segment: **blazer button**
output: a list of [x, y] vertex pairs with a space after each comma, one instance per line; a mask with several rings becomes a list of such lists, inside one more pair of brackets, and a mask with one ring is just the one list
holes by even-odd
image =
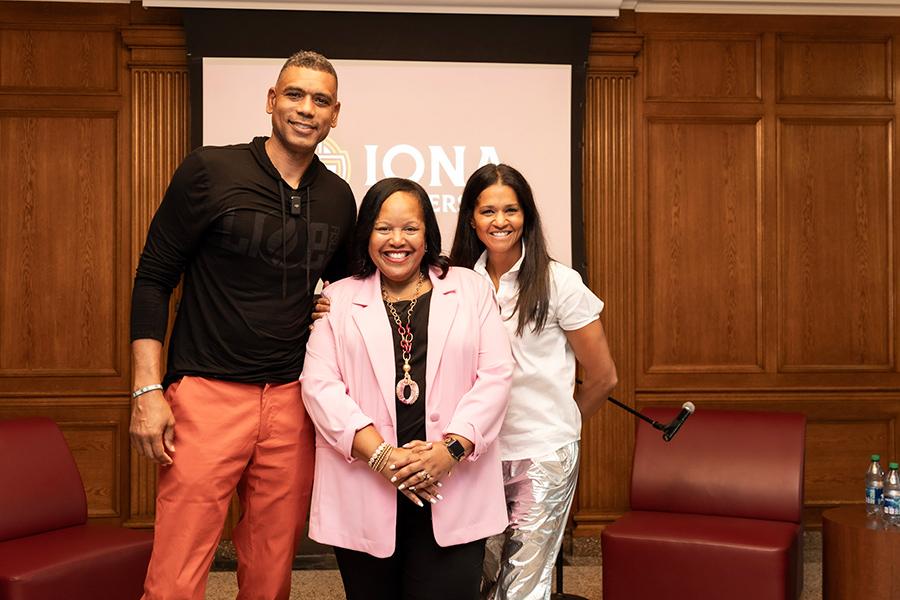
[[440, 416], [438, 413], [432, 413], [430, 416], [430, 420], [433, 422], [437, 422], [439, 420]]

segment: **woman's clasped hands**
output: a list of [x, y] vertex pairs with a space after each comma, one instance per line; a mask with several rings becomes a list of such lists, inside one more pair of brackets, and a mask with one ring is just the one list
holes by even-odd
[[442, 486], [441, 480], [449, 476], [456, 463], [443, 443], [436, 443], [415, 440], [393, 450], [388, 467], [383, 473], [397, 489], [412, 501], [422, 507], [422, 500], [434, 504], [443, 499], [440, 490]]

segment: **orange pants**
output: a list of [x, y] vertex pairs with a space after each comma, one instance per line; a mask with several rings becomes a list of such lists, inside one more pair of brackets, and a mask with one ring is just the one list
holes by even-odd
[[309, 505], [314, 465], [314, 428], [302, 404], [299, 382], [280, 385], [243, 384], [186, 376], [180, 382], [171, 385], [165, 394], [175, 416], [174, 464], [159, 468], [154, 545], [144, 589], [143, 600], [204, 600], [206, 582], [233, 492], [238, 491], [242, 515], [233, 536], [238, 559], [239, 600], [288, 600], [292, 560], [305, 523]]

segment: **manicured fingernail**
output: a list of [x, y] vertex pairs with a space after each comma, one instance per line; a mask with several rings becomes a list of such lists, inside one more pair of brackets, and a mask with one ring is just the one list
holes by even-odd
[[407, 443], [402, 446], [404, 448], [410, 448], [410, 443]]
[[402, 490], [401, 491], [406, 488], [405, 484], [401, 484], [398, 486], [398, 490]]
[[432, 504], [436, 504], [437, 501], [438, 500], [433, 497], [429, 499], [429, 502]]
[[442, 483], [440, 482], [436, 482], [437, 487], [442, 487]]
[[422, 501], [417, 499], [417, 503], [420, 508], [425, 506], [424, 505], [422, 502], [420, 502]]
[[395, 464], [391, 464], [389, 467], [390, 470], [394, 470], [396, 469], [396, 465]]
[[438, 494], [437, 493], [436, 498], [439, 500], [443, 500], [443, 499], [442, 495]]
[[415, 486], [410, 486], [409, 489], [411, 492], [415, 492], [416, 489]]
[[[395, 483], [397, 478], [395, 477], [397, 476], [395, 476], [390, 479], [391, 483]], [[393, 467], [394, 466], [390, 467], [393, 468]]]

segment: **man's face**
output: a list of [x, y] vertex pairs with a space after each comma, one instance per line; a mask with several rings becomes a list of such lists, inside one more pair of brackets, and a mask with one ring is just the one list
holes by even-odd
[[275, 86], [268, 91], [267, 100], [267, 113], [272, 115], [272, 137], [286, 152], [305, 156], [313, 153], [317, 145], [328, 136], [331, 129], [337, 125], [340, 104], [337, 100], [337, 82], [335, 77], [329, 73], [301, 67], [288, 67], [281, 73]]

